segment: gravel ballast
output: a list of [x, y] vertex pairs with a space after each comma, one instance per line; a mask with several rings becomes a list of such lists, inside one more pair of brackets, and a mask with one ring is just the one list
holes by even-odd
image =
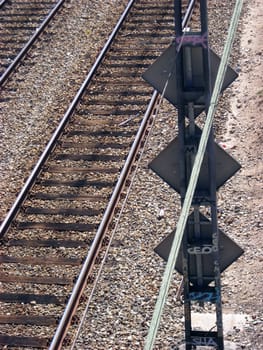
[[[225, 93], [220, 103], [215, 122], [217, 141], [236, 159], [241, 163], [242, 169], [218, 192], [219, 218], [219, 227], [245, 250], [244, 255], [224, 272], [222, 277], [223, 293], [223, 312], [242, 314], [248, 319], [243, 328], [234, 327], [225, 334], [225, 339], [236, 344], [237, 349], [260, 350], [263, 344], [262, 333], [262, 241], [260, 235], [262, 231], [262, 124], [260, 120], [263, 99], [262, 84], [262, 46], [260, 42], [263, 2], [258, 0], [252, 3], [246, 0], [231, 60], [232, 67], [240, 70], [240, 76]], [[142, 349], [159, 291], [165, 264], [153, 251], [157, 244], [175, 228], [180, 212], [180, 197], [148, 168], [149, 163], [176, 135], [176, 110], [164, 100], [132, 186], [132, 190], [125, 207], [122, 219], [115, 234], [104, 268], [96, 288], [75, 348], [80, 349]], [[71, 1], [63, 10], [64, 16], [58, 18], [56, 24], [47, 31], [51, 33], [48, 41], [36, 47], [32, 53], [34, 65], [23, 65], [3, 89], [1, 107], [1, 144], [0, 187], [1, 203], [0, 218], [3, 219], [7, 210], [12, 204], [25, 179], [34, 165], [65, 110], [59, 106], [67, 106], [80, 86], [83, 77], [80, 71], [88, 71], [100, 49], [114, 26], [126, 2], [109, 0], [105, 1], [80, 1], [77, 7]], [[155, 346], [156, 349], [177, 349], [183, 338], [183, 305], [175, 298], [182, 277], [175, 273], [168, 300], [162, 319]], [[221, 54], [235, 0], [227, 1], [208, 0], [211, 44], [216, 53]], [[76, 39], [89, 47], [82, 50], [76, 43]], [[44, 54], [46, 45], [50, 45], [50, 51]], [[59, 74], [60, 79], [55, 78], [54, 71]], [[17, 76], [22, 80], [15, 84]], [[69, 13], [74, 13], [74, 18], [69, 17]]]

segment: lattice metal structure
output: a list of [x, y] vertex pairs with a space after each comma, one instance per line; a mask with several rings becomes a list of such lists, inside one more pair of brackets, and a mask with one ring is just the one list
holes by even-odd
[[[202, 187], [199, 180], [193, 200], [193, 214], [189, 217], [183, 241], [183, 255], [184, 297], [186, 350], [190, 350], [197, 345], [214, 345], [223, 350], [223, 330], [221, 300], [221, 290], [219, 260], [219, 244], [217, 222], [215, 168], [214, 147], [213, 136], [211, 131], [208, 147], [207, 167], [208, 179]], [[181, 155], [185, 180], [180, 189], [182, 200], [184, 196], [192, 168], [195, 154], [197, 150], [198, 136], [195, 125], [195, 118], [200, 110], [208, 110], [211, 92], [210, 58], [208, 48], [208, 34], [206, 0], [200, 2], [200, 15], [201, 29], [200, 33], [192, 32], [184, 32], [180, 21], [182, 14], [181, 1], [175, 1], [175, 18], [177, 39], [178, 53], [178, 60], [176, 64], [178, 79], [177, 88], [181, 96], [178, 111], [178, 120], [181, 148], [185, 151]], [[211, 296], [210, 300], [216, 304], [216, 332], [193, 330], [191, 319], [192, 304], [197, 297], [199, 303], [204, 303], [207, 296]], [[207, 233], [204, 229], [205, 222], [200, 215], [200, 208], [201, 204], [210, 207], [211, 222], [210, 227], [211, 231]], [[209, 255], [211, 268], [208, 274], [205, 273], [205, 259]], [[200, 55], [200, 67], [196, 68], [195, 54]], [[207, 286], [210, 280], [214, 282], [214, 287]], [[186, 117], [190, 123], [186, 130]]]
[[[218, 228], [217, 217], [217, 190], [241, 167], [236, 161], [215, 143], [213, 132], [211, 131], [205, 155], [200, 172], [192, 203], [192, 208], [187, 223], [175, 268], [183, 275], [183, 286], [185, 325], [185, 349], [189, 350], [204, 346], [215, 348], [220, 350], [224, 350], [221, 296], [221, 272], [242, 254], [243, 250]], [[200, 0], [199, 12], [198, 16], [200, 21], [197, 31], [183, 27], [183, 9], [181, 0], [175, 0], [174, 4], [175, 12], [175, 27], [176, 39], [172, 44], [153, 64], [143, 75], [144, 79], [152, 85], [169, 101], [176, 107], [178, 116], [178, 135], [148, 166], [180, 194], [183, 203], [199, 143], [202, 131], [197, 125], [198, 117], [206, 115], [210, 104], [211, 94], [220, 62], [220, 58], [209, 48], [208, 35], [207, 0]], [[207, 330], [197, 330], [192, 323], [192, 314], [196, 303], [202, 308], [209, 302], [211, 311], [215, 313], [216, 323], [212, 329]], [[167, 261], [175, 232], [173, 232], [156, 247], [155, 251]], [[228, 66], [222, 88], [223, 91], [238, 75]], [[208, 213], [208, 217], [201, 213], [203, 212]]]

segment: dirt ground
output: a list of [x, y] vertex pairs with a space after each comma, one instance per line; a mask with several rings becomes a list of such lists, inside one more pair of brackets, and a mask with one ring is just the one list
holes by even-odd
[[263, 101], [262, 66], [263, 57], [262, 46], [263, 22], [263, 0], [247, 2], [249, 10], [242, 23], [241, 48], [241, 56], [239, 60], [239, 77], [232, 86], [231, 106], [228, 117], [227, 126], [227, 132], [224, 140], [225, 146], [234, 157], [243, 167], [231, 181], [233, 188], [230, 193], [236, 200], [236, 204], [231, 204], [231, 199], [226, 197], [221, 198], [223, 206], [231, 205], [230, 212], [232, 211], [234, 217], [229, 216], [228, 225], [228, 230], [233, 233], [235, 241], [245, 250], [243, 256], [226, 271], [223, 280], [223, 286], [225, 295], [224, 312], [238, 312], [249, 315], [249, 321], [243, 329], [238, 328], [228, 334], [228, 339], [234, 341], [243, 349], [258, 350], [263, 348], [263, 321], [262, 292], [263, 288], [262, 277], [262, 264], [263, 260], [262, 253], [262, 233], [263, 193], [262, 174], [263, 166], [262, 157], [263, 125], [262, 121]]

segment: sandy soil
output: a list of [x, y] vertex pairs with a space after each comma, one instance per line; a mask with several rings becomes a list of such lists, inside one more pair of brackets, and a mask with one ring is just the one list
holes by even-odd
[[[263, 288], [262, 275], [262, 230], [263, 196], [262, 174], [263, 166], [262, 157], [263, 125], [262, 121], [263, 101], [262, 67], [263, 55], [262, 49], [263, 19], [263, 0], [252, 1], [247, 2], [249, 11], [242, 23], [241, 48], [241, 55], [239, 61], [240, 70], [239, 77], [233, 85], [233, 94], [231, 100], [231, 108], [228, 116], [227, 129], [224, 141], [227, 148], [242, 165], [241, 171], [231, 180], [233, 185], [232, 194], [236, 201], [233, 214], [235, 218], [230, 216], [228, 229], [245, 251], [243, 256], [226, 271], [223, 283], [226, 299], [224, 304], [225, 312], [232, 311], [244, 313], [249, 315], [250, 320], [242, 330], [238, 328], [229, 334], [228, 338], [235, 341], [242, 349], [263, 349], [263, 321], [262, 292]], [[232, 199], [225, 198], [223, 193], [223, 201], [225, 207]]]

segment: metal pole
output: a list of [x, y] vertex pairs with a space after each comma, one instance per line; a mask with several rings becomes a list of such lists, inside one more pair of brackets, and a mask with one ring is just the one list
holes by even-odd
[[219, 67], [212, 95], [206, 120], [201, 137], [197, 153], [191, 175], [183, 206], [170, 252], [167, 264], [165, 269], [159, 294], [146, 340], [144, 350], [149, 350], [153, 349], [161, 317], [168, 293], [171, 282], [175, 264], [177, 259], [187, 221], [188, 214], [190, 209], [199, 174], [201, 167], [212, 125], [220, 93], [223, 83], [230, 53], [243, 4], [243, 0], [237, 0], [231, 21], [221, 61]]

